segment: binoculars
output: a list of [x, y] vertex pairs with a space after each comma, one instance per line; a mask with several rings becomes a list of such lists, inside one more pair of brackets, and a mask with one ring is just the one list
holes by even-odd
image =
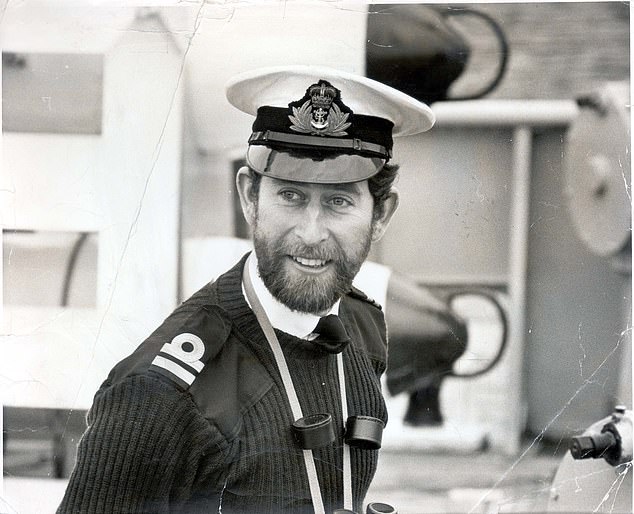
[[[306, 416], [294, 422], [292, 426], [293, 433], [296, 441], [302, 449], [309, 450], [315, 449], [331, 443], [335, 440], [335, 432], [331, 414], [322, 413]], [[384, 424], [382, 420], [369, 416], [351, 416], [346, 420], [344, 438], [345, 443], [353, 447], [364, 449], [380, 449]]]
[[[325, 413], [304, 416], [293, 423], [292, 428], [294, 437], [299, 446], [305, 450], [312, 450], [332, 443], [336, 439], [332, 415]], [[345, 423], [344, 442], [350, 446], [362, 449], [380, 449], [384, 425], [383, 420], [369, 416], [349, 416]], [[389, 504], [378, 502], [374, 502], [367, 505], [366, 514], [397, 514], [396, 509]], [[347, 509], [337, 509], [331, 514], [359, 514], [354, 511]]]

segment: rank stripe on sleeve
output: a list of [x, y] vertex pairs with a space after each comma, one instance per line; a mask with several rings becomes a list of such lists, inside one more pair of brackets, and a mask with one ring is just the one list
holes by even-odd
[[191, 385], [204, 367], [204, 363], [200, 360], [203, 356], [205, 352], [205, 344], [199, 336], [189, 332], [185, 332], [175, 336], [171, 341], [164, 344], [159, 353], [154, 359], [151, 364], [150, 369], [169, 378], [185, 388]]
[[162, 356], [158, 355], [154, 359], [151, 364], [151, 366], [157, 367], [156, 371], [162, 374], [167, 371], [174, 375], [184, 382], [189, 386], [191, 386], [197, 376], [189, 371], [179, 364]]
[[183, 352], [178, 348], [174, 349], [174, 343], [170, 344], [166, 344], [161, 348], [161, 352], [169, 355], [175, 358], [177, 363], [184, 362], [190, 367], [194, 369], [198, 372], [202, 371], [204, 365], [201, 361], [197, 360], [189, 359], [187, 361], [183, 361]]

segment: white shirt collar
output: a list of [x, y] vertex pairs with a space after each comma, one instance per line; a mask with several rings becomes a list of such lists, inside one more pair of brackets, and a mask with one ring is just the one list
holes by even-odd
[[[249, 266], [249, 270], [254, 289], [257, 296], [261, 303], [272, 326], [279, 330], [297, 337], [305, 339], [309, 339], [321, 316], [308, 313], [303, 313], [292, 310], [277, 300], [269, 291], [262, 280], [259, 274], [257, 257], [253, 250], [248, 259], [246, 265]], [[327, 314], [338, 314], [339, 308], [340, 300], [337, 301]], [[248, 303], [243, 285], [243, 294]]]

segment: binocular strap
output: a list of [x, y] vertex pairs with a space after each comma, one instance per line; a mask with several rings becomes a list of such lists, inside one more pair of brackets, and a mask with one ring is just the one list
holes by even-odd
[[[353, 510], [352, 491], [351, 462], [350, 446], [344, 442], [343, 447], [343, 482], [344, 504], [344, 509]], [[345, 379], [343, 359], [343, 351], [337, 355], [338, 378], [340, 389], [340, 394], [342, 414], [342, 420], [348, 420], [347, 398], [345, 383]]]
[[[293, 416], [296, 420], [303, 418], [303, 414], [282, 349], [272, 326], [254, 290], [251, 280], [248, 262], [244, 267], [243, 285], [249, 303], [264, 333], [273, 353], [283, 383]], [[315, 514], [325, 514], [324, 506], [312, 450], [304, 448], [303, 455]], [[350, 445], [343, 443], [343, 474], [344, 508], [352, 510], [352, 492]], [[342, 406], [342, 419], [347, 419], [347, 401], [344, 370], [342, 353], [338, 353], [337, 358], [337, 366]]]

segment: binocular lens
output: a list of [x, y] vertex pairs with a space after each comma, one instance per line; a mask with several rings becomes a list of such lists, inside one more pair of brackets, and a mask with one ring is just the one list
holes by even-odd
[[315, 414], [301, 418], [293, 423], [292, 428], [295, 439], [301, 448], [306, 450], [311, 449], [315, 449], [331, 443], [335, 440], [335, 434], [331, 414]]
[[374, 502], [367, 505], [366, 514], [397, 514], [397, 510], [392, 506], [388, 504], [379, 502]]
[[[367, 505], [366, 514], [398, 514], [396, 509], [390, 505], [385, 503], [378, 502], [374, 502]], [[357, 514], [353, 511], [348, 509], [337, 509], [332, 512], [332, 514]]]
[[351, 416], [346, 420], [345, 442], [351, 446], [363, 449], [380, 449], [382, 440], [382, 434], [384, 427], [383, 420], [369, 416]]

